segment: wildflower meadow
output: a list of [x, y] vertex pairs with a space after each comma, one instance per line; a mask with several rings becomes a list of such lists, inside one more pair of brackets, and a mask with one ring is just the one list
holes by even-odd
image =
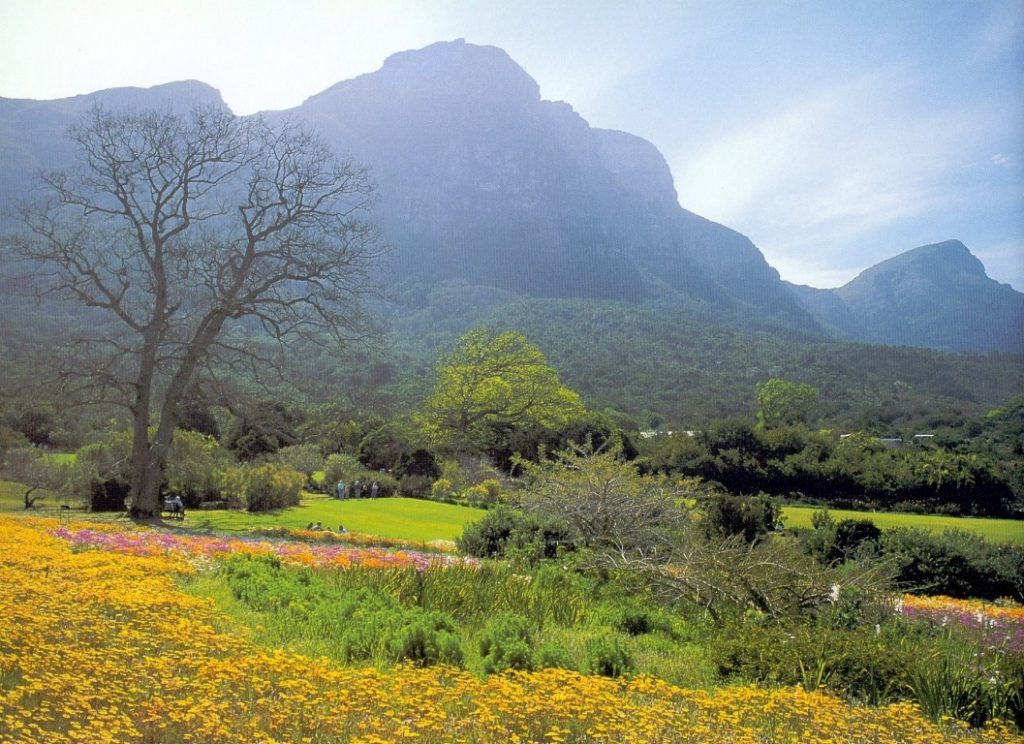
[[684, 689], [642, 674], [613, 679], [561, 669], [509, 672], [482, 677], [449, 666], [376, 668], [343, 666], [332, 661], [258, 646], [231, 628], [210, 601], [185, 594], [177, 582], [239, 551], [272, 551], [283, 560], [344, 570], [355, 564], [384, 567], [400, 560], [425, 571], [446, 571], [446, 561], [396, 550], [390, 558], [362, 547], [354, 554], [313, 550], [309, 545], [164, 535], [112, 525], [58, 525], [55, 521], [0, 517], [0, 612], [5, 622], [0, 640], [0, 741], [6, 742], [594, 742], [1008, 742], [1024, 740], [1001, 722], [974, 729], [950, 721], [941, 726], [925, 718], [916, 704], [906, 702], [878, 707], [851, 705], [831, 693], [792, 687], [727, 686], [714, 690]]

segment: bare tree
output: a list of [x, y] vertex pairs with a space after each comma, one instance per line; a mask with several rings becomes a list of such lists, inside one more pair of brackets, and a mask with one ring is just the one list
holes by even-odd
[[841, 592], [852, 589], [881, 602], [891, 587], [889, 567], [879, 562], [841, 572], [818, 564], [791, 540], [768, 537], [750, 544], [740, 535], [708, 538], [685, 501], [690, 494], [663, 479], [639, 476], [632, 464], [620, 461], [614, 454], [583, 451], [562, 453], [557, 461], [538, 464], [522, 463], [530, 483], [521, 499], [524, 510], [561, 521], [569, 525], [589, 549], [594, 564], [617, 569], [669, 604], [686, 603], [705, 609], [718, 624], [727, 609], [754, 610], [774, 619], [810, 614], [833, 604]]
[[182, 116], [169, 111], [113, 113], [96, 107], [68, 133], [78, 155], [74, 169], [41, 174], [45, 199], [20, 208], [26, 231], [8, 243], [16, 256], [34, 263], [33, 280], [48, 295], [67, 298], [87, 309], [91, 333], [74, 343], [75, 381], [91, 401], [124, 403], [132, 415], [132, 514], [141, 519], [159, 515], [159, 495], [181, 400], [201, 369], [242, 364], [258, 369], [274, 359], [249, 331], [261, 329], [276, 343], [298, 334], [341, 340], [366, 328], [358, 300], [370, 289], [370, 271], [380, 251], [376, 230], [368, 215], [374, 189], [364, 170], [334, 156], [322, 141], [291, 122], [275, 127], [260, 118], [238, 118], [223, 110], [206, 107]]
[[892, 587], [890, 566], [883, 563], [867, 564], [841, 572], [817, 563], [789, 540], [769, 539], [750, 545], [739, 536], [707, 539], [696, 529], [687, 534], [678, 534], [672, 543], [633, 551], [607, 552], [604, 557], [613, 565], [625, 570], [643, 583], [656, 595], [669, 602], [683, 602], [705, 609], [716, 623], [722, 623], [722, 612], [728, 607], [755, 610], [772, 619], [805, 615], [821, 610], [836, 602], [841, 592], [855, 590], [874, 603], [888, 601]]
[[631, 463], [623, 462], [615, 452], [591, 452], [587, 446], [574, 451], [562, 452], [556, 461], [537, 464], [520, 461], [529, 483], [521, 502], [526, 511], [564, 522], [598, 555], [631, 555], [637, 551], [664, 551], [677, 532], [689, 526], [690, 516], [684, 505], [684, 495], [666, 479], [639, 476]]

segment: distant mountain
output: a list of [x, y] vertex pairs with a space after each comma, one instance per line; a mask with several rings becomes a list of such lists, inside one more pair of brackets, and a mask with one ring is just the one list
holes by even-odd
[[785, 290], [777, 273], [745, 236], [680, 209], [669, 167], [652, 144], [626, 133], [591, 128], [568, 104], [541, 100], [538, 84], [501, 49], [471, 45], [459, 40], [391, 56], [379, 71], [337, 84], [290, 112], [310, 122], [333, 143], [370, 165], [380, 185], [384, 229], [396, 248], [396, 276], [415, 276], [429, 281], [462, 280], [537, 296], [569, 296], [637, 300], [668, 291], [725, 307], [739, 308], [801, 328], [814, 328], [814, 323]]
[[916, 248], [870, 268], [842, 287], [830, 291], [789, 284], [795, 297], [825, 326], [841, 337], [870, 343], [913, 346], [960, 352], [1004, 351], [1024, 355], [1024, 294], [988, 277], [982, 264], [961, 242], [953, 240]]
[[[266, 116], [300, 118], [319, 131], [334, 148], [369, 166], [379, 186], [379, 218], [385, 237], [395, 250], [387, 281], [465, 281], [533, 296], [598, 298], [635, 301], [667, 294], [683, 302], [714, 306], [724, 312], [806, 330], [818, 330], [815, 322], [790, 294], [759, 251], [746, 237], [680, 208], [668, 166], [654, 145], [630, 134], [591, 128], [568, 104], [541, 100], [538, 84], [501, 49], [470, 45], [460, 40], [391, 56], [379, 71], [339, 83], [291, 110]], [[1, 183], [23, 183], [35, 167], [65, 163], [71, 151], [60, 138], [66, 126], [95, 101], [109, 107], [163, 105], [182, 107], [194, 101], [221, 103], [216, 91], [199, 83], [179, 83], [148, 90], [115, 90], [50, 102], [0, 100]]]
[[135, 109], [168, 108], [185, 111], [197, 105], [209, 105], [227, 108], [218, 91], [207, 84], [196, 81], [182, 81], [146, 88], [117, 88], [69, 98], [46, 101], [0, 98], [0, 206], [7, 206], [21, 190], [32, 185], [35, 172], [40, 169], [61, 168], [70, 164], [73, 156], [73, 147], [66, 137], [67, 129], [96, 104], [112, 109]]
[[[1021, 295], [987, 278], [981, 265], [957, 242], [919, 250], [876, 266], [839, 290], [817, 290], [785, 284], [749, 238], [681, 208], [667, 163], [652, 143], [626, 133], [593, 128], [566, 103], [541, 100], [538, 84], [502, 50], [457, 40], [390, 56], [378, 71], [337, 84], [288, 111], [266, 113], [267, 118], [293, 117], [319, 131], [332, 147], [367, 165], [378, 184], [378, 221], [394, 252], [384, 279], [407, 304], [440, 285], [466, 286], [503, 296], [603, 300], [670, 307], [700, 323], [714, 322], [749, 332], [835, 336], [877, 343], [905, 344], [960, 351], [1000, 350], [1023, 354]], [[188, 109], [196, 104], [225, 106], [218, 92], [202, 82], [186, 81], [146, 89], [122, 88], [53, 101], [0, 100], [0, 214], [29, 189], [35, 169], [68, 165], [72, 152], [63, 132], [91, 106]], [[395, 312], [412, 312], [423, 306], [406, 304]]]

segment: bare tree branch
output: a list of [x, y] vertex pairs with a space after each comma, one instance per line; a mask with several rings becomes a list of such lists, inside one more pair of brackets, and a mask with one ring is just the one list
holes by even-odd
[[115, 113], [95, 107], [68, 133], [79, 154], [74, 169], [40, 174], [47, 198], [20, 209], [25, 231], [10, 243], [16, 256], [31, 262], [42, 294], [79, 304], [97, 316], [97, 333], [74, 340], [76, 367], [66, 372], [81, 382], [79, 393], [127, 405], [133, 416], [133, 510], [145, 517], [157, 513], [159, 490], [176, 421], [177, 405], [198, 372], [216, 361], [246, 362], [255, 373], [273, 362], [260, 346], [242, 338], [244, 321], [256, 321], [269, 337], [282, 344], [293, 336], [330, 337], [339, 342], [368, 328], [359, 304], [372, 289], [371, 275], [381, 251], [377, 230], [368, 217], [375, 188], [363, 169], [335, 157], [321, 140], [290, 121], [276, 128], [257, 117], [242, 119], [216, 108], [200, 108], [183, 117], [168, 111]]

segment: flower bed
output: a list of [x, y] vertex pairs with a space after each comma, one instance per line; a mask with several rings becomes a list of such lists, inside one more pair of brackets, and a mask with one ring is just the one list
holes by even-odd
[[54, 528], [51, 533], [78, 548], [93, 547], [129, 555], [163, 557], [174, 561], [217, 560], [234, 553], [275, 554], [285, 563], [321, 568], [346, 568], [356, 566], [375, 568], [414, 568], [419, 571], [451, 565], [477, 565], [476, 560], [411, 550], [391, 550], [375, 547], [355, 547], [339, 544], [317, 544], [304, 542], [263, 539], [247, 539], [209, 535], [185, 535], [150, 529], [111, 530], [73, 525]]
[[[0, 742], [299, 742], [421, 742], [680, 742], [819, 742], [877, 743], [1024, 742], [1019, 735], [1000, 725], [974, 731], [953, 723], [940, 728], [924, 718], [914, 704], [900, 704], [877, 708], [850, 705], [831, 695], [792, 688], [729, 687], [712, 692], [682, 689], [648, 677], [614, 680], [560, 670], [494, 675], [485, 679], [444, 667], [393, 669], [349, 668], [283, 651], [267, 651], [220, 629], [226, 625], [210, 603], [184, 594], [175, 586], [172, 556], [185, 555], [193, 548], [145, 537], [147, 530], [70, 531], [60, 540], [29, 520], [0, 517], [0, 616], [5, 620], [0, 638]], [[247, 550], [249, 543], [228, 540], [223, 545]], [[74, 550], [74, 542], [83, 545], [112, 549]], [[118, 538], [103, 542], [101, 533]]]
[[966, 600], [940, 596], [929, 597], [925, 596], [905, 595], [897, 604], [897, 611], [904, 617], [944, 626], [958, 627], [980, 634], [986, 646], [1014, 653], [1024, 652], [1024, 607], [1008, 601], [1000, 604], [975, 600]]

